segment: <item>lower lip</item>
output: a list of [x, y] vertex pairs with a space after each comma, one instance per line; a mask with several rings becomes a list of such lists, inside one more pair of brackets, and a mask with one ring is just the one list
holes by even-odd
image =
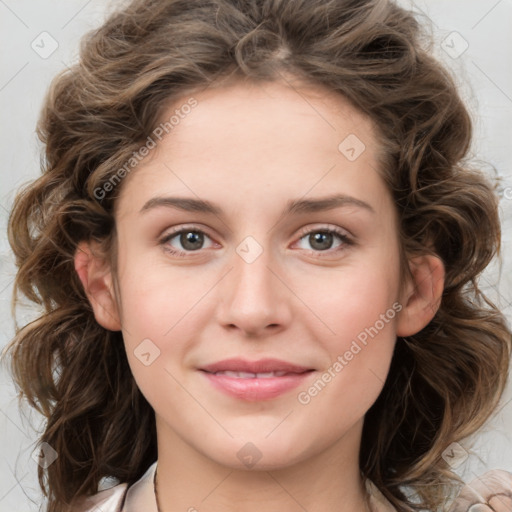
[[214, 387], [231, 396], [248, 401], [256, 401], [269, 400], [277, 397], [295, 388], [301, 384], [310, 376], [312, 372], [306, 372], [298, 374], [291, 374], [279, 377], [261, 378], [250, 378], [246, 379], [226, 376], [221, 374], [219, 375], [202, 371], [202, 372]]

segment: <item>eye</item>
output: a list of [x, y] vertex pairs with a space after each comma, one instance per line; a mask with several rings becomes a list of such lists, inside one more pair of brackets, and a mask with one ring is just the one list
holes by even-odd
[[[301, 237], [298, 243], [303, 242], [303, 245], [299, 248], [317, 252], [336, 252], [354, 244], [351, 238], [343, 231], [337, 228], [320, 228], [307, 231]], [[308, 243], [312, 249], [303, 246]], [[337, 245], [332, 245], [336, 243], [336, 239], [339, 241]]]
[[[345, 232], [338, 228], [327, 227], [323, 227], [307, 231], [305, 229], [301, 234], [298, 242], [299, 248], [307, 250], [321, 257], [323, 252], [331, 254], [347, 248], [347, 246], [354, 245], [354, 241]], [[161, 239], [160, 243], [166, 251], [177, 257], [186, 257], [195, 252], [200, 252], [201, 250], [215, 245], [210, 237], [202, 230], [195, 227], [182, 227], [182, 228], [167, 234]], [[206, 248], [204, 244], [207, 239], [210, 243]], [[311, 248], [304, 247], [304, 244], [309, 244]]]
[[181, 228], [183, 229], [167, 234], [159, 243], [164, 246], [164, 249], [174, 255], [181, 257], [187, 256], [191, 252], [196, 252], [204, 248], [205, 239], [211, 240], [209, 236], [202, 230], [195, 228]]

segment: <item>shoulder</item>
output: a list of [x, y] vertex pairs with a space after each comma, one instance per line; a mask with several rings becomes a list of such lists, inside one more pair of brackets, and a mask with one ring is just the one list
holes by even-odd
[[98, 512], [99, 509], [102, 512], [121, 512], [121, 508], [123, 504], [124, 498], [128, 487], [126, 483], [122, 483], [113, 487], [101, 491], [91, 496], [85, 497], [75, 509], [74, 512]]
[[[471, 510], [488, 510], [492, 512], [512, 511], [512, 473], [502, 470], [491, 470], [464, 486], [449, 510], [449, 512], [467, 512]], [[481, 505], [481, 508], [477, 506]]]
[[[449, 508], [449, 512], [471, 512], [475, 511], [502, 512], [512, 512], [512, 473], [502, 470], [491, 470], [464, 486], [455, 500]], [[371, 497], [371, 505], [376, 512], [396, 512], [396, 510], [386, 499], [372, 482], [368, 480], [366, 482], [367, 489]]]
[[157, 512], [157, 507], [154, 492], [153, 481], [156, 469], [157, 462], [154, 462], [146, 471], [139, 480], [131, 485], [127, 483], [121, 483], [112, 487], [98, 492], [94, 495], [82, 498], [82, 501], [74, 508], [73, 512], [121, 512], [132, 511]]
[[391, 504], [384, 496], [377, 487], [372, 481], [367, 479], [365, 482], [367, 492], [370, 498], [370, 507], [373, 512], [396, 512], [396, 510]]

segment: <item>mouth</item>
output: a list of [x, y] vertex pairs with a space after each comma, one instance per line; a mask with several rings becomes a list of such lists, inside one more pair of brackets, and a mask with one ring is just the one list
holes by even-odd
[[274, 399], [300, 385], [309, 375], [315, 371], [314, 369], [275, 359], [266, 359], [252, 362], [239, 359], [229, 359], [205, 366], [199, 369], [215, 389], [235, 398], [248, 401], [257, 401]]
[[283, 371], [261, 372], [255, 373], [239, 371], [220, 371], [216, 372], [206, 372], [208, 373], [212, 373], [215, 375], [223, 375], [229, 377], [243, 379], [252, 379], [256, 378], [263, 379], [277, 377], [282, 377], [286, 375], [290, 375], [294, 374]]
[[313, 369], [282, 360], [269, 358], [256, 361], [250, 361], [239, 358], [231, 358], [201, 367], [200, 369], [209, 373], [224, 373], [231, 372], [241, 374], [248, 374], [240, 378], [254, 378], [253, 375], [259, 375], [274, 374], [270, 376], [282, 376], [286, 374], [299, 374]]

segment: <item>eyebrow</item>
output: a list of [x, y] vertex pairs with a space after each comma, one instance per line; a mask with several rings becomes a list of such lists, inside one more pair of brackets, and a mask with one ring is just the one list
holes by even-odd
[[[313, 213], [315, 212], [329, 210], [341, 207], [354, 206], [364, 209], [375, 214], [375, 211], [371, 205], [359, 199], [349, 196], [341, 194], [334, 195], [321, 198], [292, 200], [288, 202], [281, 216], [284, 217], [293, 214]], [[140, 211], [142, 213], [160, 207], [174, 208], [189, 212], [198, 212], [210, 214], [218, 216], [222, 216], [223, 212], [221, 208], [208, 201], [200, 199], [167, 196], [163, 197], [159, 196], [150, 199], [144, 205]]]

